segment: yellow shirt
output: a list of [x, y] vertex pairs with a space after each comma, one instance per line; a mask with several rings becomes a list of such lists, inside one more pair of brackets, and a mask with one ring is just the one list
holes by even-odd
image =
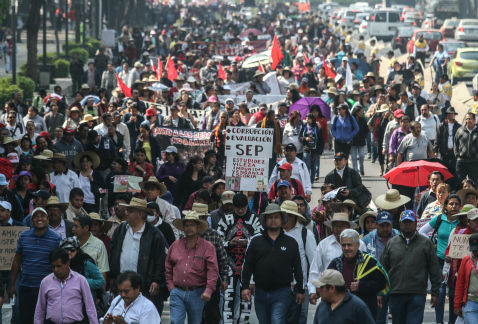
[[148, 159], [151, 163], [154, 163], [154, 161], [152, 161], [151, 148], [150, 142], [143, 142], [143, 146], [142, 146], [145, 151], [146, 155]]
[[389, 63], [389, 67], [392, 68], [393, 68], [394, 64], [397, 60], [395, 57], [392, 57]]
[[360, 41], [358, 44], [358, 48], [362, 50], [363, 51], [365, 51], [366, 45], [364, 41]]
[[452, 87], [451, 85], [448, 81], [440, 85], [440, 92], [441, 92], [447, 96], [448, 96], [448, 99], [451, 99], [452, 95]]
[[478, 115], [478, 102], [475, 102], [474, 104], [471, 112], [476, 115], [477, 113]]
[[424, 85], [424, 78], [422, 74], [420, 73], [419, 73], [415, 75], [415, 80], [423, 89]]
[[352, 38], [352, 35], [347, 35], [345, 39], [345, 43], [350, 43]]
[[376, 56], [378, 52], [378, 48], [374, 46], [375, 47], [371, 47], [370, 54], [370, 55], [374, 55]]

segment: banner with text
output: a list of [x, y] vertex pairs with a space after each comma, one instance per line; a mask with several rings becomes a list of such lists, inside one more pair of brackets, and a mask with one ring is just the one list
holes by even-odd
[[226, 158], [226, 186], [228, 190], [255, 191], [265, 191], [267, 186], [267, 179], [269, 168], [269, 160], [272, 156], [273, 150], [273, 145], [274, 129], [238, 127], [226, 127], [226, 147], [225, 152]]
[[28, 227], [18, 226], [2, 226], [0, 229], [0, 270], [11, 270], [11, 268], [17, 245], [18, 238], [22, 232], [29, 229]]
[[159, 140], [161, 151], [164, 151], [168, 146], [173, 145], [178, 149], [178, 153], [182, 159], [189, 160], [189, 158], [195, 155], [204, 156], [205, 152], [213, 148], [213, 144], [210, 140], [211, 135], [211, 131], [189, 130], [185, 130], [166, 127], [158, 127], [153, 129], [153, 136]]
[[457, 259], [461, 259], [465, 257], [466, 255], [470, 253], [469, 248], [469, 240], [470, 234], [454, 234], [451, 238], [449, 251], [448, 256], [451, 258]]
[[137, 193], [141, 192], [141, 189], [139, 183], [143, 181], [143, 177], [124, 175], [116, 175], [114, 178], [114, 190], [112, 190], [116, 193], [125, 192], [130, 192]]

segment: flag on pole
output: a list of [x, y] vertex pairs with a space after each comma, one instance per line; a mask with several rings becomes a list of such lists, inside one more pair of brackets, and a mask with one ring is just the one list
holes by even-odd
[[335, 79], [336, 75], [328, 66], [326, 63], [325, 58], [324, 56], [323, 59], [323, 66], [325, 70], [325, 74], [330, 78]]
[[168, 78], [172, 83], [178, 77], [178, 73], [175, 66], [174, 62], [169, 54], [167, 64], [167, 70]]
[[154, 63], [152, 59], [150, 59], [150, 63], [151, 67], [155, 74], [157, 73], [156, 70], [157, 72], [156, 65], [155, 67]]
[[276, 35], [274, 35], [274, 36], [271, 53], [272, 63], [272, 69], [275, 70], [277, 65], [281, 62], [284, 57], [283, 53], [281, 52], [279, 44]]
[[131, 89], [125, 85], [122, 79], [120, 78], [119, 77], [117, 73], [115, 73], [115, 74], [117, 81], [122, 93], [127, 97], [131, 97]]
[[223, 68], [221, 63], [219, 63], [218, 70], [218, 78], [223, 79], [221, 80], [225, 80], [226, 78], [226, 73]]
[[346, 74], [346, 78], [345, 76], [346, 81], [346, 85], [347, 91], [352, 91], [353, 89], [353, 83], [352, 72], [350, 66], [350, 65], [347, 61]]
[[265, 70], [260, 61], [259, 62], [258, 70], [264, 73], [265, 73]]
[[163, 65], [160, 57], [158, 57], [158, 66], [156, 70], [156, 79], [159, 80], [160, 80], [162, 73], [163, 69]]

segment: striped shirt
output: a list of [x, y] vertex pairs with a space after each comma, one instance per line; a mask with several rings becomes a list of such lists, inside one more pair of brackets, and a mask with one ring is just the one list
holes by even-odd
[[20, 282], [20, 286], [33, 287], [39, 287], [42, 279], [52, 272], [49, 260], [49, 255], [51, 251], [58, 247], [61, 241], [61, 237], [50, 229], [48, 229], [44, 235], [39, 236], [34, 233], [34, 229], [30, 229], [21, 233], [17, 243], [16, 253], [21, 254], [22, 256], [22, 274]]

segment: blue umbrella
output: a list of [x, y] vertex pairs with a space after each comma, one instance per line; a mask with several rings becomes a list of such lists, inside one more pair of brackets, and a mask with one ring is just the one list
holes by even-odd
[[301, 115], [302, 119], [305, 119], [307, 114], [310, 112], [310, 107], [314, 105], [319, 106], [323, 116], [328, 120], [330, 120], [330, 108], [328, 104], [319, 97], [303, 97], [290, 106], [289, 115], [293, 111], [298, 111]]
[[87, 95], [89, 96], [85, 96], [80, 102], [82, 106], [85, 106], [87, 101], [90, 99], [93, 99], [94, 100], [94, 104], [98, 104], [96, 103], [100, 102], [100, 98], [97, 96], [91, 95]]
[[361, 74], [366, 75], [370, 70], [370, 65], [366, 62], [360, 59], [354, 58], [349, 58], [349, 63], [356, 63], [358, 67], [358, 69], [363, 73]]

